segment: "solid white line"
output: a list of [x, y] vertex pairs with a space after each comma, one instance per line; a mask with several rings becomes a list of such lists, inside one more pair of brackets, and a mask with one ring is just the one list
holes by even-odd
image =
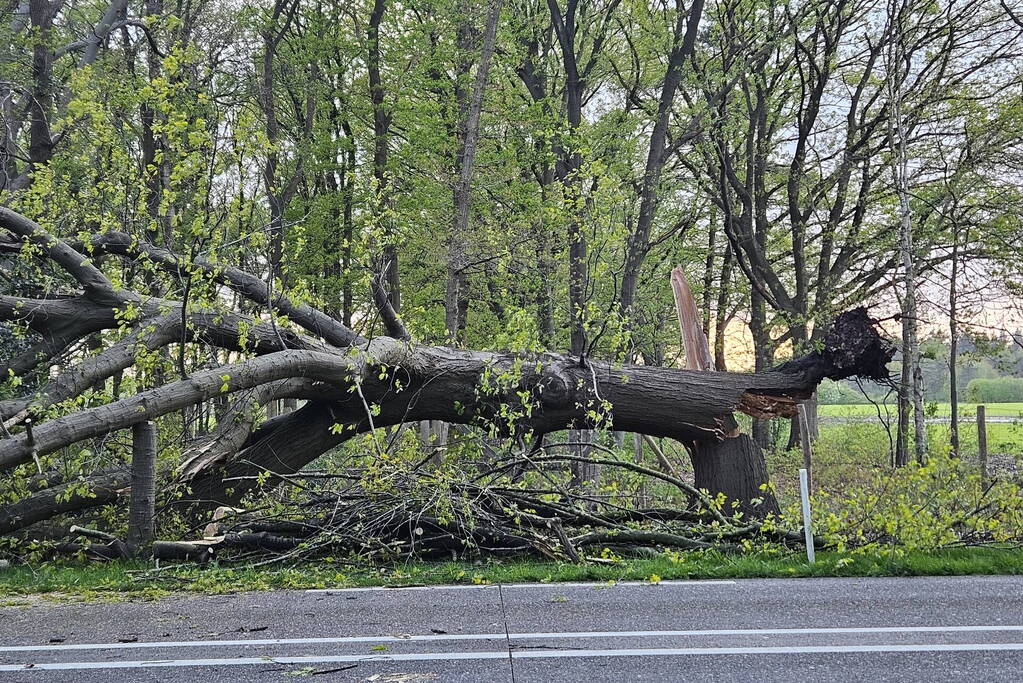
[[97, 649], [110, 650], [128, 649], [229, 647], [248, 646], [297, 645], [360, 643], [410, 642], [473, 640], [505, 640], [505, 633], [496, 634], [441, 634], [398, 636], [391, 635], [387, 636], [318, 637], [283, 639], [245, 639], [231, 640], [146, 642], [124, 643], [105, 643], [0, 647], [0, 652], [53, 651], [72, 650], [93, 650]]
[[52, 652], [82, 650], [112, 650], [257, 646], [363, 643], [460, 641], [485, 640], [519, 640], [677, 637], [842, 634], [1005, 632], [1023, 632], [1023, 625], [960, 625], [954, 626], [835, 627], [815, 628], [733, 629], [559, 632], [447, 634], [324, 637], [282, 639], [248, 639], [226, 640], [66, 644], [7, 646], [0, 647], [0, 652]]
[[354, 655], [330, 656], [251, 657], [216, 659], [156, 660], [94, 662], [73, 662], [0, 665], [0, 672], [11, 671], [101, 669], [165, 668], [262, 665], [271, 664], [294, 664], [372, 662], [431, 660], [507, 659], [509, 654], [505, 651], [474, 652]]
[[679, 648], [616, 649], [598, 650], [560, 650], [512, 651], [513, 658], [573, 658], [596, 657], [664, 656], [737, 655], [837, 653], [877, 653], [981, 651], [1023, 651], [1023, 643], [957, 643], [953, 644], [913, 644], [794, 646]]
[[511, 639], [546, 638], [598, 638], [621, 637], [682, 637], [705, 636], [744, 636], [767, 635], [842, 634], [891, 633], [943, 633], [966, 632], [1023, 632], [1023, 625], [966, 625], [962, 626], [918, 626], [868, 627], [783, 628], [767, 629], [717, 629], [674, 631], [667, 630], [655, 631], [581, 632], [523, 633], [509, 635]]
[[[653, 587], [735, 585], [737, 581], [731, 580], [669, 580], [656, 583], [641, 581], [581, 582], [514, 583], [501, 584], [504, 589], [525, 588], [604, 588], [620, 586], [649, 586]], [[393, 593], [419, 591], [450, 590], [495, 589], [498, 584], [479, 584], [465, 585], [435, 585], [425, 586], [391, 587], [382, 586], [370, 587], [307, 589], [306, 593], [322, 593], [331, 594], [357, 592], [389, 592]]]
[[[1023, 643], [968, 644], [874, 645], [692, 648], [663, 648], [584, 650], [511, 651], [513, 659], [556, 658], [682, 656], [841, 653], [904, 653], [927, 652], [1000, 651], [1023, 651]], [[72, 662], [0, 665], [0, 672], [14, 671], [107, 669], [164, 668], [261, 665], [270, 664], [309, 664], [418, 661], [492, 660], [508, 658], [508, 651], [482, 651], [474, 652], [321, 656], [254, 657], [217, 659], [152, 660], [92, 662]]]

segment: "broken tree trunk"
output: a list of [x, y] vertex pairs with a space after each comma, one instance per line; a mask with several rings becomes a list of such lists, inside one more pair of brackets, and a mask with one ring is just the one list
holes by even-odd
[[[704, 440], [694, 442], [689, 449], [693, 465], [695, 487], [709, 491], [712, 495], [725, 494], [726, 502], [733, 502], [746, 516], [761, 517], [781, 511], [770, 487], [765, 458], [762, 449], [750, 436], [741, 432], [731, 414], [727, 418], [733, 427], [722, 440]], [[716, 367], [709, 351], [709, 343], [702, 326], [694, 297], [683, 270], [677, 266], [671, 273], [671, 280], [688, 369], [700, 371], [715, 371]]]

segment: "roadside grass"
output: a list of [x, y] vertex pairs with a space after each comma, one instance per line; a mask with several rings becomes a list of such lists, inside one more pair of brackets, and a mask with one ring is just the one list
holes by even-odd
[[[869, 418], [876, 418], [879, 406], [883, 416], [886, 412], [893, 418], [896, 414], [896, 406], [893, 402], [876, 406], [872, 404], [822, 404], [818, 406], [818, 414], [822, 417]], [[986, 403], [986, 413], [988, 417], [1023, 418], [1023, 403]], [[936, 409], [933, 417], [949, 417], [951, 413], [951, 404], [947, 402], [927, 403]], [[961, 418], [974, 418], [976, 414], [976, 404], [968, 403], [959, 403], [959, 413]]]
[[662, 580], [823, 577], [1023, 574], [1023, 548], [961, 548], [935, 551], [870, 554], [819, 552], [814, 566], [800, 553], [765, 552], [728, 556], [715, 552], [667, 553], [653, 558], [625, 559], [611, 563], [568, 564], [512, 560], [480, 562], [418, 562], [385, 567], [345, 565], [335, 562], [310, 562], [287, 568], [268, 568], [171, 566], [155, 571], [147, 564], [118, 562], [71, 565], [12, 566], [0, 570], [0, 607], [32, 604], [27, 598], [37, 595], [46, 600], [91, 600], [156, 599], [175, 591], [216, 594], [258, 590], [307, 589], [384, 586], [391, 587], [456, 584], [587, 581], [591, 582], [644, 581], [656, 583]]

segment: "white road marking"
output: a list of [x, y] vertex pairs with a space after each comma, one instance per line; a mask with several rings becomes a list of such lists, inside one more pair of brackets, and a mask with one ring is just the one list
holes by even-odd
[[108, 650], [150, 648], [216, 647], [334, 644], [355, 643], [417, 642], [430, 641], [483, 640], [505, 640], [505, 633], [495, 634], [444, 634], [393, 636], [316, 637], [285, 639], [244, 639], [232, 640], [145, 642], [121, 643], [70, 644], [62, 645], [14, 646], [0, 647], [0, 652], [82, 650], [92, 650], [99, 649]]
[[634, 656], [685, 656], [718, 655], [804, 654], [823, 653], [896, 653], [929, 652], [986, 651], [1023, 651], [1023, 643], [952, 643], [948, 644], [897, 644], [863, 645], [787, 646], [700, 648], [664, 648], [585, 650], [512, 651], [512, 656], [519, 659], [542, 658], [621, 657]]
[[[520, 583], [501, 584], [504, 589], [527, 588], [604, 588], [622, 586], [646, 586], [657, 587], [735, 585], [737, 581], [731, 580], [670, 580], [653, 583], [644, 581], [580, 582]], [[382, 586], [370, 587], [308, 589], [304, 592], [313, 593], [338, 594], [356, 592], [389, 592], [393, 593], [419, 591], [452, 590], [497, 589], [497, 584], [474, 584], [472, 585], [442, 585], [395, 587], [386, 587]]]
[[[1023, 651], [1023, 643], [973, 643], [969, 644], [872, 645], [820, 646], [673, 648], [526, 651], [511, 651], [512, 659], [619, 657], [797, 654], [838, 653], [906, 653], [929, 652], [1006, 651]], [[427, 661], [492, 660], [508, 658], [508, 651], [482, 651], [476, 652], [427, 653], [368, 655], [253, 657], [218, 659], [151, 660], [91, 662], [72, 662], [0, 665], [0, 672], [62, 670], [159, 668], [169, 668], [260, 665], [273, 664], [295, 665], [303, 664]]]
[[83, 650], [111, 650], [224, 647], [366, 643], [458, 641], [487, 640], [520, 640], [679, 637], [786, 635], [820, 635], [845, 634], [1011, 632], [1023, 632], [1023, 625], [955, 625], [949, 626], [838, 627], [814, 628], [660, 630], [510, 633], [437, 634], [329, 637], [187, 641], [63, 644], [6, 646], [0, 647], [0, 652], [53, 652]]

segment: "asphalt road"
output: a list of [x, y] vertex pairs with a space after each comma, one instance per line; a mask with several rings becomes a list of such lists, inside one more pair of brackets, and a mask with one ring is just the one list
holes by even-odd
[[32, 605], [0, 608], [0, 681], [120, 682], [125, 681], [361, 681], [569, 681], [1006, 681], [1023, 681], [1023, 577], [963, 577], [957, 578], [752, 580], [603, 585], [555, 584], [253, 593], [223, 596], [179, 596], [158, 601], [97, 604], [52, 604], [35, 600]]

